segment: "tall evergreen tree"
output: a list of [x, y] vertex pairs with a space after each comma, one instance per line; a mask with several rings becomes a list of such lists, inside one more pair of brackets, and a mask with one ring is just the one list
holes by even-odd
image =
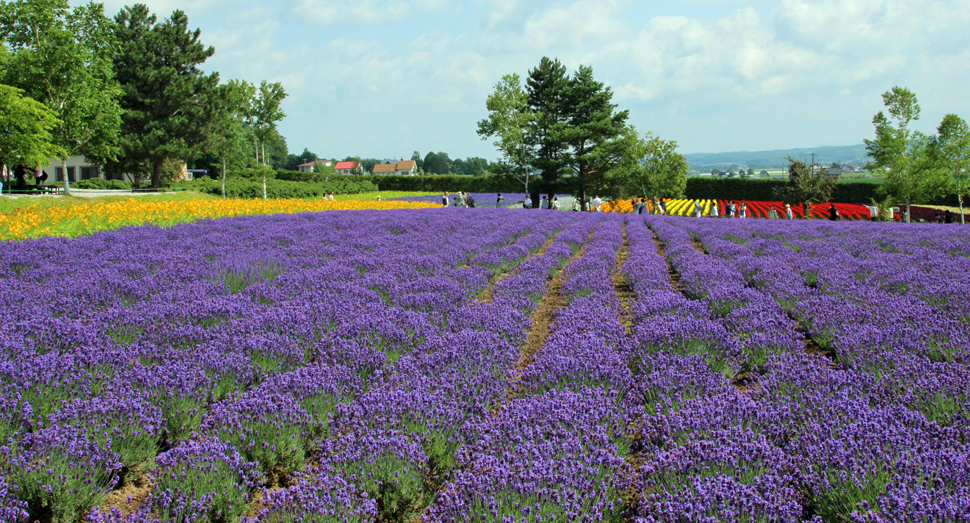
[[214, 49], [199, 42], [200, 30], [190, 31], [185, 13], [177, 9], [165, 22], [156, 23], [156, 18], [143, 3], [123, 8], [115, 17], [119, 48], [114, 60], [115, 73], [123, 89], [121, 104], [125, 111], [122, 127], [121, 150], [116, 166], [127, 173], [151, 173], [152, 186], [160, 186], [163, 164], [166, 159], [188, 161], [200, 154], [212, 131], [211, 126], [214, 107], [210, 97], [218, 82], [218, 73], [206, 75], [197, 67], [214, 53]]
[[612, 103], [612, 90], [593, 78], [592, 67], [580, 66], [568, 83], [566, 98], [569, 108], [568, 117], [559, 135], [568, 149], [564, 159], [571, 173], [577, 177], [579, 196], [585, 204], [589, 191], [606, 189], [609, 172], [622, 164], [628, 152], [623, 136], [629, 111], [615, 111], [617, 106]]
[[65, 180], [65, 192], [70, 194], [70, 181], [65, 167], [68, 156], [81, 155], [100, 164], [115, 157], [121, 114], [118, 99], [120, 94], [111, 66], [111, 56], [116, 47], [110, 20], [104, 16], [102, 4], [93, 3], [72, 9], [66, 0], [33, 0], [0, 3], [0, 35], [13, 52], [7, 64], [4, 79], [6, 83], [23, 89], [25, 95], [42, 103], [56, 113], [58, 120], [57, 126], [52, 132], [52, 142], [61, 149], [60, 157]]
[[543, 57], [538, 66], [530, 71], [526, 81], [527, 104], [533, 115], [527, 120], [528, 130], [526, 137], [526, 143], [528, 150], [523, 156], [530, 159], [532, 166], [547, 184], [554, 184], [564, 172], [566, 165], [567, 145], [563, 140], [563, 134], [571, 108], [567, 96], [570, 80], [565, 66], [556, 59]]

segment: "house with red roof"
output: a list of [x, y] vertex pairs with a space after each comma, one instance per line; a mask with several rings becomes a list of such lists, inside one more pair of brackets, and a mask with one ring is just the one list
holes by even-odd
[[337, 162], [334, 167], [336, 172], [339, 174], [351, 175], [352, 174], [362, 174], [362, 170], [359, 162], [349, 161], [343, 161], [341, 162]]

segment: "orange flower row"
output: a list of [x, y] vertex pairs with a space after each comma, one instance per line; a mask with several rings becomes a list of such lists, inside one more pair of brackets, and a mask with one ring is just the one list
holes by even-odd
[[32, 206], [7, 214], [0, 214], [0, 240], [17, 240], [34, 237], [55, 236], [73, 237], [126, 226], [151, 223], [162, 226], [191, 221], [201, 218], [216, 218], [247, 215], [314, 212], [338, 210], [394, 209], [437, 208], [436, 204], [419, 202], [389, 201], [340, 200], [335, 201], [284, 199], [268, 200], [254, 199], [146, 201], [134, 198], [120, 202], [97, 202], [59, 207]]

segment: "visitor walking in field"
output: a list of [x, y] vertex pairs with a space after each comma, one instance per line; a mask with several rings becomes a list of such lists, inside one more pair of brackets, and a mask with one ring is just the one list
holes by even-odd
[[449, 204], [449, 194], [447, 191], [443, 193], [442, 200], [442, 206], [446, 208]]
[[581, 210], [581, 208], [578, 197], [573, 199], [572, 210], [575, 212]]
[[748, 217], [747, 216], [747, 206], [745, 202], [742, 202], [741, 205], [739, 213], [739, 217], [743, 219]]
[[596, 212], [601, 212], [602, 205], [603, 203], [602, 199], [598, 196], [597, 196], [592, 200], [592, 204]]
[[840, 219], [839, 213], [837, 209], [834, 204], [833, 202], [830, 206], [828, 213], [829, 213], [829, 220], [834, 221], [836, 221]]
[[542, 196], [542, 198], [540, 202], [540, 209], [548, 209], [550, 208], [549, 201], [547, 196]]
[[558, 197], [554, 197], [552, 204], [552, 209], [558, 211], [560, 210], [560, 203], [558, 199]]
[[523, 208], [527, 209], [531, 209], [532, 207], [532, 202], [531, 197], [527, 194], [525, 199], [523, 203]]
[[501, 194], [502, 193], [497, 193], [496, 207], [502, 207], [502, 204], [503, 198]]
[[734, 200], [730, 200], [727, 206], [727, 210], [726, 214], [728, 218], [733, 218], [735, 217], [736, 209], [736, 205]]
[[793, 220], [793, 213], [790, 204], [785, 204], [785, 219], [788, 220]]
[[711, 207], [710, 214], [711, 217], [718, 218], [719, 216], [719, 208], [717, 200], [714, 200]]
[[694, 216], [698, 218], [702, 217], [702, 207], [701, 203], [697, 200], [693, 200], [694, 208]]
[[952, 224], [953, 222], [953, 216], [950, 210], [946, 210], [944, 216], [944, 223], [948, 224]]
[[455, 199], [455, 206], [458, 207], [463, 207], [465, 204], [463, 196], [461, 191], [460, 191], [456, 194]]

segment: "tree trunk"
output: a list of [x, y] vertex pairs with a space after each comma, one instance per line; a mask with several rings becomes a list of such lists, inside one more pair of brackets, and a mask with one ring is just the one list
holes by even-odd
[[958, 196], [960, 212], [961, 216], [961, 224], [965, 224], [964, 214], [963, 201], [962, 194], [959, 194]]
[[263, 142], [259, 145], [261, 145], [262, 160], [264, 165], [268, 165], [268, 164], [265, 157], [265, 142]]
[[805, 201], [807, 202], [803, 202], [803, 219], [805, 220], [809, 220], [811, 216], [810, 211], [811, 213], [811, 202]]
[[581, 209], [583, 212], [589, 211], [589, 206], [587, 200], [587, 194], [585, 186], [581, 186], [579, 193]]
[[226, 176], [226, 160], [224, 156], [223, 159], [223, 167], [221, 183], [222, 195], [223, 199], [226, 199], [226, 190], [225, 186]]
[[152, 182], [152, 187], [157, 189], [161, 183], [162, 170], [163, 164], [164, 159], [155, 159], [153, 163]]
[[911, 213], [910, 204], [911, 203], [907, 202], [906, 207], [906, 223], [911, 223]]
[[254, 144], [255, 156], [256, 164], [258, 167], [259, 163], [259, 146], [257, 140], [257, 139], [254, 134]]
[[64, 183], [65, 181], [64, 190], [64, 195], [69, 196], [71, 195], [70, 188], [70, 182], [68, 173], [67, 168], [67, 156], [62, 159], [62, 172], [64, 176]]
[[264, 173], [262, 179], [263, 199], [265, 200], [267, 199], [266, 182], [265, 174]]

